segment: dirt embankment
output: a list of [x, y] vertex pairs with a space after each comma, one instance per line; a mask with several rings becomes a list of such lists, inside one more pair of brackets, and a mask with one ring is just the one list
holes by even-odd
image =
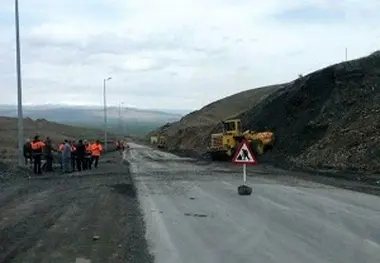
[[[332, 170], [358, 173], [380, 173], [380, 54], [378, 52], [366, 57], [330, 66], [312, 73], [287, 84], [258, 89], [258, 93], [254, 93], [255, 89], [247, 92], [256, 99], [250, 102], [241, 100], [244, 96], [233, 96], [211, 104], [198, 111], [188, 115], [179, 122], [169, 125], [163, 132], [168, 135], [169, 149], [175, 152], [187, 154], [192, 151], [202, 154], [206, 149], [210, 133], [216, 131], [217, 123], [222, 119], [235, 115], [241, 118], [245, 129], [260, 130], [273, 130], [276, 135], [276, 144], [273, 151], [260, 159], [283, 167], [293, 167], [305, 169]], [[221, 114], [205, 125], [202, 121], [209, 116], [207, 109], [213, 106], [216, 113], [221, 109], [221, 101], [226, 108], [230, 104], [234, 105], [238, 104], [239, 99], [246, 104], [246, 109], [240, 112]]]
[[244, 125], [249, 128], [262, 129], [269, 128], [276, 133], [276, 146], [273, 152], [267, 156], [267, 160], [280, 163], [285, 163], [307, 168], [328, 169], [346, 171], [380, 173], [380, 56], [375, 54], [367, 57], [331, 66], [318, 71], [299, 79], [273, 94], [260, 104], [241, 115]]

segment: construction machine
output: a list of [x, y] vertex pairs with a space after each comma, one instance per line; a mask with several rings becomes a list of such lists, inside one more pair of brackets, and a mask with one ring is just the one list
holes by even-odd
[[264, 132], [257, 132], [248, 130], [244, 131], [242, 129], [241, 119], [230, 119], [222, 122], [223, 128], [222, 133], [217, 133], [211, 134], [210, 144], [208, 148], [208, 152], [212, 160], [231, 160], [240, 144], [244, 139], [249, 142], [251, 148], [253, 152], [256, 156], [261, 155], [268, 150], [272, 148], [275, 140], [273, 133], [268, 131]]
[[166, 137], [161, 135], [162, 136], [158, 136], [157, 147], [157, 148], [161, 149], [165, 149], [166, 147]]

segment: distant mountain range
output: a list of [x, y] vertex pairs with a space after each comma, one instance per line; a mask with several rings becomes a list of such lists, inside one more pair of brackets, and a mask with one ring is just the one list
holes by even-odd
[[[120, 108], [120, 112], [118, 107], [107, 107], [108, 127], [110, 130], [129, 134], [130, 135], [142, 135], [166, 123], [176, 121], [189, 112], [190, 111], [172, 110], [149, 110], [133, 108]], [[103, 107], [93, 106], [72, 106], [50, 105], [37, 105], [35, 106], [23, 106], [23, 112], [24, 118], [39, 119], [44, 119], [55, 122], [80, 126], [86, 126], [98, 128], [104, 128], [104, 112]], [[0, 116], [17, 117], [17, 107], [13, 105], [0, 105]]]

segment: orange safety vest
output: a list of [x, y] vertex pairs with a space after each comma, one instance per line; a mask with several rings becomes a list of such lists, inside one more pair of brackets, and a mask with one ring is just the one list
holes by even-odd
[[91, 151], [93, 156], [100, 156], [101, 152], [103, 149], [101, 145], [102, 144], [92, 144], [91, 147]]
[[38, 142], [33, 142], [31, 143], [31, 147], [33, 152], [40, 152], [38, 153], [42, 152], [42, 150], [45, 145], [42, 141], [36, 141]]
[[31, 145], [32, 150], [41, 150], [39, 149], [43, 150], [42, 149], [45, 145], [42, 141], [38, 141], [36, 142], [32, 142]]

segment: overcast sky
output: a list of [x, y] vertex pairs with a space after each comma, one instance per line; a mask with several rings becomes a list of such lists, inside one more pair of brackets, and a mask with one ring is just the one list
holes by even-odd
[[[169, 108], [196, 109], [212, 101], [243, 90], [292, 80], [299, 74], [304, 74], [345, 59], [345, 47], [347, 47], [349, 59], [367, 55], [380, 48], [380, 1], [376, 0], [221, 0], [62, 0], [19, 0], [22, 50], [23, 100], [25, 104], [81, 104], [102, 105], [102, 85], [104, 77], [113, 76], [107, 84], [107, 99], [109, 104], [117, 105], [122, 101], [127, 105], [143, 108]], [[15, 63], [14, 0], [0, 0], [0, 98], [0, 104], [13, 104], [17, 103]]]

